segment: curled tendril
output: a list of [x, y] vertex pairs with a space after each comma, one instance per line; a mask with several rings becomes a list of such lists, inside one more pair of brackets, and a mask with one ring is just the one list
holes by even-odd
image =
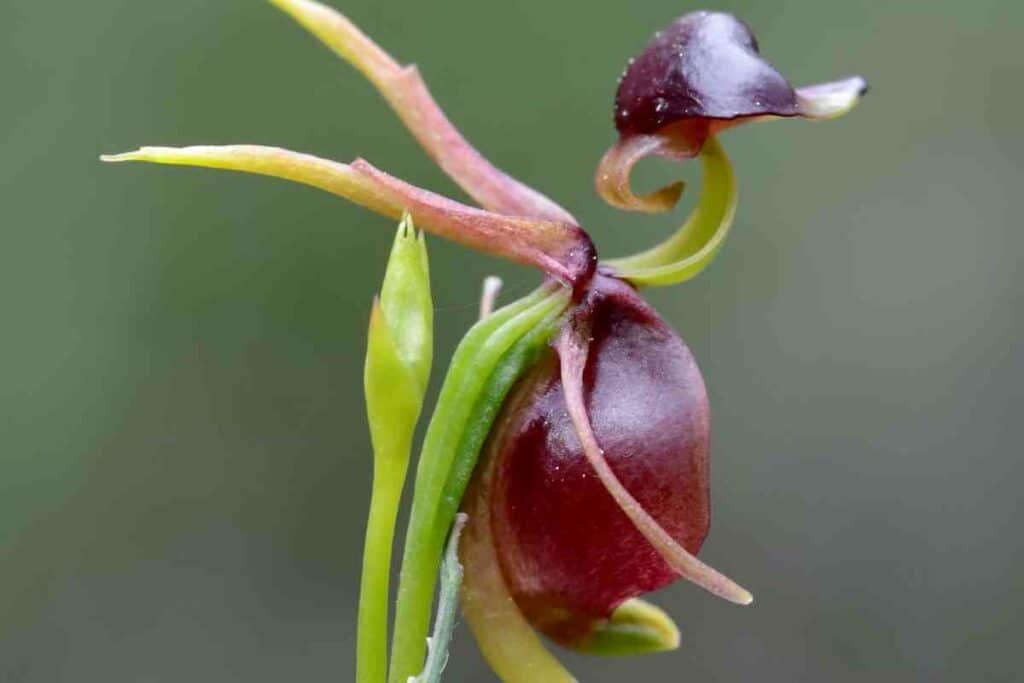
[[734, 219], [738, 197], [735, 176], [727, 155], [716, 138], [709, 138], [700, 153], [703, 175], [703, 185], [697, 205], [682, 226], [671, 236], [656, 246], [632, 256], [606, 261], [602, 264], [621, 277], [639, 286], [661, 286], [679, 283], [696, 276], [709, 264], [724, 244]]

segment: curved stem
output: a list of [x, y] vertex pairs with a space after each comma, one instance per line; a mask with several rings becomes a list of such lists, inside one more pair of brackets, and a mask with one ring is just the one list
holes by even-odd
[[498, 214], [467, 206], [432, 192], [413, 186], [378, 169], [362, 159], [346, 164], [278, 148], [254, 145], [228, 145], [224, 146], [144, 147], [134, 152], [100, 157], [107, 162], [140, 161], [173, 165], [185, 165], [239, 171], [281, 178], [309, 185], [343, 197], [378, 213], [397, 219], [407, 210], [420, 228], [482, 252], [506, 258], [519, 263], [535, 266], [576, 288], [588, 280], [596, 264], [593, 246], [585, 232], [574, 224]]
[[716, 138], [710, 136], [705, 143], [700, 156], [704, 178], [698, 204], [682, 226], [671, 236], [656, 246], [633, 256], [610, 260], [604, 263], [622, 277], [640, 286], [653, 286], [674, 284], [693, 278], [708, 265], [723, 245], [734, 219], [738, 196], [735, 177], [727, 155]]
[[434, 99], [414, 65], [402, 66], [341, 13], [323, 4], [309, 0], [270, 0], [274, 4], [293, 17], [332, 50], [356, 68], [373, 84], [432, 159], [461, 187], [483, 207], [502, 214], [524, 216], [568, 223], [577, 223], [571, 214], [550, 199], [495, 167], [469, 143], [449, 120]]
[[637, 211], [648, 213], [658, 213], [668, 211], [676, 205], [684, 189], [684, 183], [678, 182], [670, 184], [650, 193], [637, 196], [632, 189], [630, 179], [632, 170], [636, 163], [649, 156], [662, 153], [669, 143], [665, 138], [654, 135], [638, 135], [620, 139], [605, 153], [600, 161], [595, 174], [595, 186], [599, 195], [609, 204], [619, 209]]

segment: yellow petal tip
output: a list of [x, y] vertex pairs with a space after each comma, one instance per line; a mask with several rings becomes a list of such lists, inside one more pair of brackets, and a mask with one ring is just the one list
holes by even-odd
[[574, 649], [593, 654], [608, 656], [629, 656], [671, 651], [677, 649], [680, 643], [680, 633], [672, 619], [661, 609], [655, 605], [639, 599], [630, 599], [618, 606], [608, 620], [596, 628], [585, 641], [577, 645]]

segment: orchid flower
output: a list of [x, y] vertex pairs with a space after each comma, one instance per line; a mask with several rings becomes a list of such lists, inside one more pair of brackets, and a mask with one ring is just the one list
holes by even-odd
[[[761, 55], [750, 28], [730, 15], [712, 12], [688, 13], [657, 34], [621, 76], [613, 112], [619, 139], [603, 156], [596, 173], [597, 193], [615, 207], [648, 212], [668, 211], [679, 201], [681, 182], [644, 195], [633, 192], [629, 178], [636, 163], [652, 154], [675, 160], [699, 159], [705, 179], [695, 208], [683, 225], [659, 245], [622, 258], [600, 262], [590, 237], [567, 209], [494, 166], [462, 136], [435, 101], [415, 66], [400, 64], [338, 11], [312, 0], [270, 0], [368, 78], [427, 153], [478, 205], [472, 207], [402, 181], [360, 159], [345, 164], [278, 148], [248, 145], [143, 148], [103, 159], [200, 166], [275, 176], [324, 189], [392, 219], [403, 217], [380, 301], [374, 306], [366, 368], [368, 408], [376, 456], [375, 501], [368, 529], [356, 677], [362, 683], [436, 681], [444, 661], [438, 650], [451, 630], [451, 587], [461, 582], [462, 610], [492, 668], [504, 681], [573, 681], [572, 676], [540, 639], [541, 634], [562, 646], [596, 654], [636, 654], [677, 648], [680, 636], [671, 618], [639, 596], [683, 578], [735, 604], [751, 604], [751, 593], [697, 557], [710, 525], [709, 466], [710, 411], [703, 376], [682, 338], [641, 298], [638, 288], [679, 283], [699, 274], [721, 249], [735, 214], [737, 197], [734, 173], [717, 135], [741, 122], [779, 118], [833, 119], [851, 109], [867, 89], [860, 77], [794, 89]], [[412, 226], [482, 252], [537, 268], [545, 277], [536, 291], [495, 311], [496, 283], [486, 286], [480, 319], [456, 348], [425, 436], [418, 460], [389, 660], [386, 655], [389, 583], [371, 574], [387, 573], [398, 501], [430, 365], [429, 277], [423, 241]], [[436, 636], [425, 664], [431, 609], [450, 532]], [[460, 510], [468, 516], [460, 541], [451, 528]]]

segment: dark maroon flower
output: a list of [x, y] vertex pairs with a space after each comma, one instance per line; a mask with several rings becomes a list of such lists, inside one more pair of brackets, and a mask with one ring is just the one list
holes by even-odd
[[[345, 164], [275, 148], [246, 145], [177, 148], [151, 147], [105, 159], [205, 166], [277, 176], [324, 189], [396, 219], [408, 211], [419, 228], [481, 251], [540, 268], [549, 280], [540, 290], [484, 320], [461, 344], [438, 402], [452, 419], [433, 419], [418, 471], [398, 601], [389, 681], [403, 683], [419, 672], [444, 537], [461, 502], [470, 517], [459, 549], [466, 569], [462, 590], [464, 610], [488, 661], [505, 680], [571, 681], [571, 676], [539, 642], [533, 628], [569, 647], [609, 655], [675, 648], [679, 633], [664, 613], [636, 597], [683, 577], [739, 605], [751, 602], [751, 594], [696, 558], [709, 528], [709, 410], [703, 377], [684, 342], [639, 295], [637, 287], [679, 283], [698, 274], [721, 248], [736, 210], [734, 173], [715, 135], [740, 122], [774, 117], [832, 118], [850, 110], [867, 88], [861, 77], [795, 89], [762, 56], [747, 25], [727, 14], [694, 11], [661, 30], [623, 73], [614, 104], [619, 139], [600, 160], [596, 189], [610, 204], [632, 210], [665, 211], [679, 200], [681, 183], [638, 197], [629, 186], [634, 163], [651, 154], [678, 160], [700, 157], [705, 180], [697, 207], [679, 230], [659, 245], [628, 257], [600, 262], [590, 237], [568, 210], [493, 165], [460, 134], [432, 97], [415, 66], [399, 64], [341, 14], [313, 0], [273, 0], [369, 78], [427, 152], [481, 208], [467, 206], [402, 181], [361, 160]], [[529, 364], [549, 338], [552, 344], [534, 365]]]
[[[675, 203], [683, 186], [671, 186], [646, 197], [633, 196], [627, 181], [634, 162], [652, 153], [674, 159], [704, 158], [705, 186], [698, 209], [678, 233], [654, 249], [610, 263], [594, 277], [567, 320], [550, 354], [519, 382], [495, 427], [467, 505], [476, 520], [470, 543], [480, 544], [479, 535], [489, 536], [490, 555], [481, 562], [470, 552], [475, 568], [499, 567], [502, 587], [532, 626], [566, 647], [588, 651], [615, 652], [670, 647], [677, 637], [667, 634], [659, 613], [635, 598], [684, 577], [733, 602], [748, 604], [751, 594], [695, 558], [709, 529], [709, 411], [703, 379], [688, 348], [628, 283], [663, 284], [689, 278], [713, 257], [731, 222], [736, 199], [732, 172], [714, 134], [742, 121], [770, 117], [833, 118], [851, 109], [867, 87], [860, 77], [796, 90], [759, 55], [757, 43], [746, 24], [724, 13], [698, 12], [679, 18], [653, 39], [623, 75], [616, 98], [615, 121], [621, 138], [603, 159], [598, 172], [598, 188], [613, 205], [640, 210], [665, 210]], [[485, 637], [481, 641], [492, 663], [509, 659], [501, 644]], [[467, 602], [476, 624], [488, 618], [471, 590]], [[502, 591], [491, 589], [491, 606]]]
[[[489, 457], [495, 458], [490, 510], [495, 547], [512, 595], [531, 624], [565, 646], [584, 646], [589, 635], [624, 601], [675, 581], [680, 576], [640, 532], [595, 474], [568, 410], [558, 359], [552, 354], [521, 381], [494, 436]], [[605, 458], [619, 481], [670, 536], [692, 554], [698, 553], [709, 527], [708, 459], [709, 413], [704, 383], [693, 357], [682, 340], [632, 288], [617, 279], [598, 276], [571, 326], [588, 318], [589, 346], [582, 386], [586, 410]]]

